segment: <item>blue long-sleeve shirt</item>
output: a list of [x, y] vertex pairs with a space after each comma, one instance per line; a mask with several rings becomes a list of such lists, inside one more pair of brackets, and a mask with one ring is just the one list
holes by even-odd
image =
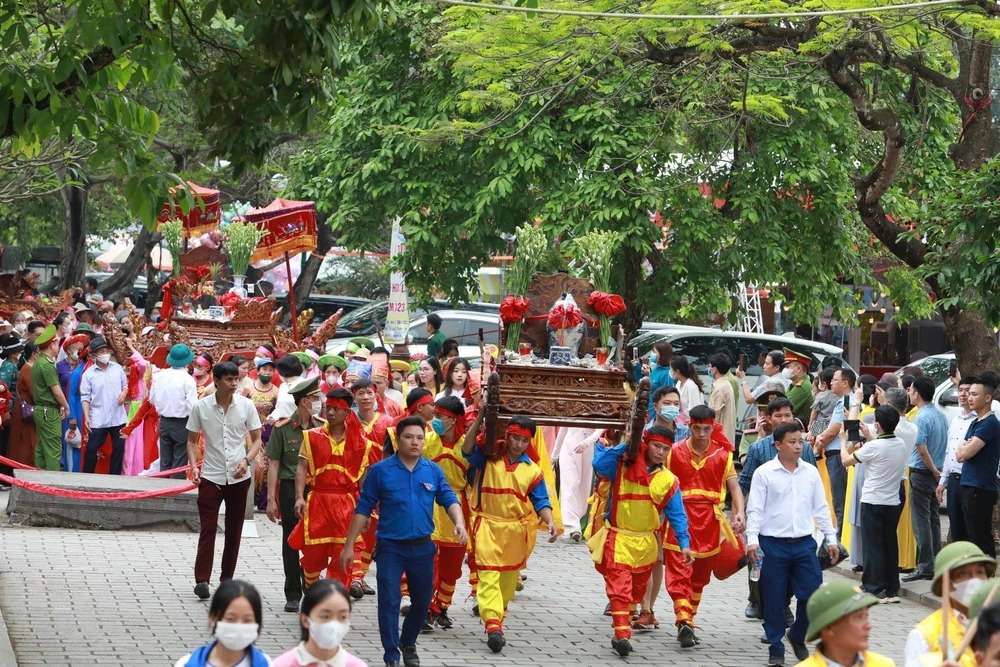
[[379, 520], [376, 534], [378, 539], [401, 540], [413, 540], [428, 537], [434, 532], [433, 506], [435, 502], [445, 508], [458, 503], [458, 498], [447, 482], [443, 472], [437, 464], [421, 457], [411, 472], [395, 455], [376, 464], [370, 468], [364, 481], [355, 513], [369, 517], [375, 507], [379, 506]]
[[[753, 475], [757, 468], [767, 462], [777, 457], [777, 449], [774, 443], [774, 435], [768, 435], [753, 443], [748, 450], [745, 462], [738, 478], [738, 482], [745, 498], [749, 496]], [[804, 444], [800, 459], [816, 467], [817, 463], [811, 446]]]
[[[678, 540], [678, 544], [682, 549], [690, 547], [690, 539], [687, 519], [681, 492], [678, 487], [670, 496], [660, 515], [661, 521], [665, 519], [669, 522]], [[592, 464], [596, 474], [611, 480], [616, 480], [618, 468], [622, 459], [627, 451], [627, 444], [622, 444], [612, 447], [606, 447], [599, 444], [595, 448]], [[608, 512], [605, 517], [609, 517], [614, 497], [615, 486], [613, 483], [608, 505]], [[649, 472], [652, 474], [659, 466], [650, 466]]]
[[[545, 483], [540, 483], [528, 491], [528, 496], [536, 513], [546, 508], [552, 509], [551, 502], [548, 495]], [[487, 459], [480, 449], [477, 447], [467, 454], [463, 453], [469, 463], [468, 478], [471, 483], [476, 477], [476, 473], [483, 470], [487, 463]], [[531, 459], [525, 452], [513, 462], [530, 464], [533, 463]]]

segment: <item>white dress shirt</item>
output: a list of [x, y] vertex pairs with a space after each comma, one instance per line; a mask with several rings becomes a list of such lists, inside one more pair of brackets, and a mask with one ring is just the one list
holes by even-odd
[[947, 449], [941, 472], [939, 486], [945, 486], [949, 474], [961, 474], [963, 463], [957, 461], [957, 448], [964, 443], [969, 426], [976, 417], [975, 412], [964, 412], [955, 417], [949, 425]]
[[195, 403], [187, 423], [187, 431], [203, 434], [205, 443], [204, 462], [200, 477], [219, 485], [226, 485], [240, 482], [249, 478], [251, 473], [249, 464], [242, 476], [235, 477], [235, 467], [247, 456], [246, 437], [248, 433], [261, 428], [261, 421], [252, 400], [239, 395], [234, 395], [228, 409], [224, 411], [218, 404], [214, 393]]
[[282, 378], [282, 382], [279, 386], [274, 409], [266, 419], [270, 422], [275, 422], [289, 418], [295, 413], [296, 409], [295, 399], [288, 390], [306, 376], [297, 376], [288, 378]]
[[837, 539], [821, 480], [816, 467], [800, 460], [793, 471], [786, 469], [779, 459], [775, 458], [758, 467], [753, 476], [747, 509], [747, 545], [757, 545], [759, 535], [782, 538], [799, 538], [813, 535], [817, 526], [831, 543], [836, 543]]
[[174, 418], [187, 418], [191, 413], [192, 408], [197, 399], [197, 392], [195, 380], [184, 368], [167, 368], [156, 372], [153, 376], [149, 399], [151, 403], [161, 417]]

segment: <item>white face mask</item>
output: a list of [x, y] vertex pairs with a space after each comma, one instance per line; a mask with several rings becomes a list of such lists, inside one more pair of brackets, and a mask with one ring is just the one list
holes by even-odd
[[313, 417], [319, 417], [322, 409], [322, 403], [318, 400], [312, 400], [310, 406], [310, 412]]
[[785, 379], [792, 379], [793, 377], [791, 369], [787, 367], [786, 367], [780, 372], [781, 376]]
[[27, 327], [27, 323], [20, 322], [15, 324], [13, 328], [16, 332], [22, 336], [26, 333]]
[[104, 353], [100, 353], [96, 355], [96, 358], [99, 364], [108, 364], [111, 358], [111, 354], [106, 352]]
[[985, 580], [976, 578], [973, 578], [959, 583], [955, 585], [955, 589], [951, 594], [951, 598], [957, 602], [968, 608], [970, 602], [977, 589], [983, 584]]
[[259, 628], [258, 624], [254, 623], [233, 623], [220, 621], [216, 625], [214, 633], [215, 638], [226, 648], [233, 651], [240, 651], [244, 650], [254, 642], [258, 636]]
[[339, 647], [350, 629], [350, 622], [334, 620], [324, 623], [319, 623], [310, 619], [309, 632], [310, 637], [321, 649], [330, 650]]

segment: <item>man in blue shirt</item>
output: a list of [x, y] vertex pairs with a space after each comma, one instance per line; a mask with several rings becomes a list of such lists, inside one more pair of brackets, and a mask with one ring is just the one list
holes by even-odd
[[992, 412], [992, 401], [997, 392], [997, 379], [993, 373], [985, 373], [973, 379], [969, 391], [969, 406], [976, 414], [976, 418], [969, 427], [965, 443], [959, 446], [956, 459], [963, 464], [960, 481], [960, 498], [965, 520], [968, 538], [990, 556], [996, 556], [992, 527], [993, 508], [997, 500], [997, 472], [1000, 461], [1000, 422]]
[[[749, 497], [754, 472], [763, 464], [777, 457], [778, 453], [773, 433], [780, 425], [795, 422], [792, 403], [788, 398], [780, 396], [767, 403], [766, 418], [770, 425], [772, 433], [753, 443], [748, 450], [745, 462], [740, 473], [738, 481], [745, 497]], [[745, 610], [745, 617], [763, 619], [759, 582], [749, 580], [748, 604]], [[806, 446], [802, 448], [801, 459], [816, 467], [816, 459], [811, 447]], [[790, 607], [786, 607], [786, 618], [790, 618], [788, 626], [794, 621]], [[788, 599], [790, 600], [792, 594], [790, 585]]]
[[838, 538], [842, 532], [846, 491], [847, 472], [839, 454], [841, 447], [841, 436], [847, 416], [860, 399], [852, 399], [858, 377], [852, 369], [838, 368], [834, 374], [831, 391], [838, 399], [830, 419], [829, 426], [818, 436], [812, 439], [813, 448], [817, 455], [817, 459], [824, 457], [829, 479], [832, 500], [837, 521]]
[[904, 582], [933, 578], [934, 559], [941, 547], [940, 530], [940, 510], [936, 490], [947, 449], [948, 425], [947, 417], [932, 403], [935, 387], [934, 382], [929, 378], [922, 376], [914, 379], [907, 392], [910, 403], [918, 408], [916, 417], [917, 437], [908, 461], [910, 494], [911, 520], [917, 548], [917, 566], [913, 573], [903, 578]]
[[[367, 473], [341, 555], [341, 567], [350, 568], [353, 562], [353, 547], [377, 505], [379, 512], [376, 557], [378, 589], [377, 593], [379, 629], [386, 667], [398, 667], [401, 652], [405, 667], [420, 667], [416, 649], [416, 639], [425, 622], [433, 591], [433, 573], [436, 548], [430, 537], [434, 531], [433, 510], [434, 501], [444, 507], [455, 526], [455, 533], [461, 543], [468, 541], [464, 519], [457, 497], [446, 481], [443, 471], [437, 464], [422, 457], [426, 424], [419, 416], [403, 418], [396, 426], [397, 453], [374, 465]], [[412, 603], [400, 633], [398, 620], [401, 600], [400, 581], [405, 572]]]

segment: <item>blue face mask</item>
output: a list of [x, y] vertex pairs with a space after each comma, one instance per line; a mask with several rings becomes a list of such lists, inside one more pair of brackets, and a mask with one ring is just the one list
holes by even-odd
[[446, 428], [444, 422], [439, 418], [436, 417], [431, 420], [431, 427], [438, 435], [442, 435], [446, 432]]
[[680, 410], [678, 406], [670, 405], [665, 405], [660, 408], [660, 416], [667, 420], [676, 421], [680, 413]]

